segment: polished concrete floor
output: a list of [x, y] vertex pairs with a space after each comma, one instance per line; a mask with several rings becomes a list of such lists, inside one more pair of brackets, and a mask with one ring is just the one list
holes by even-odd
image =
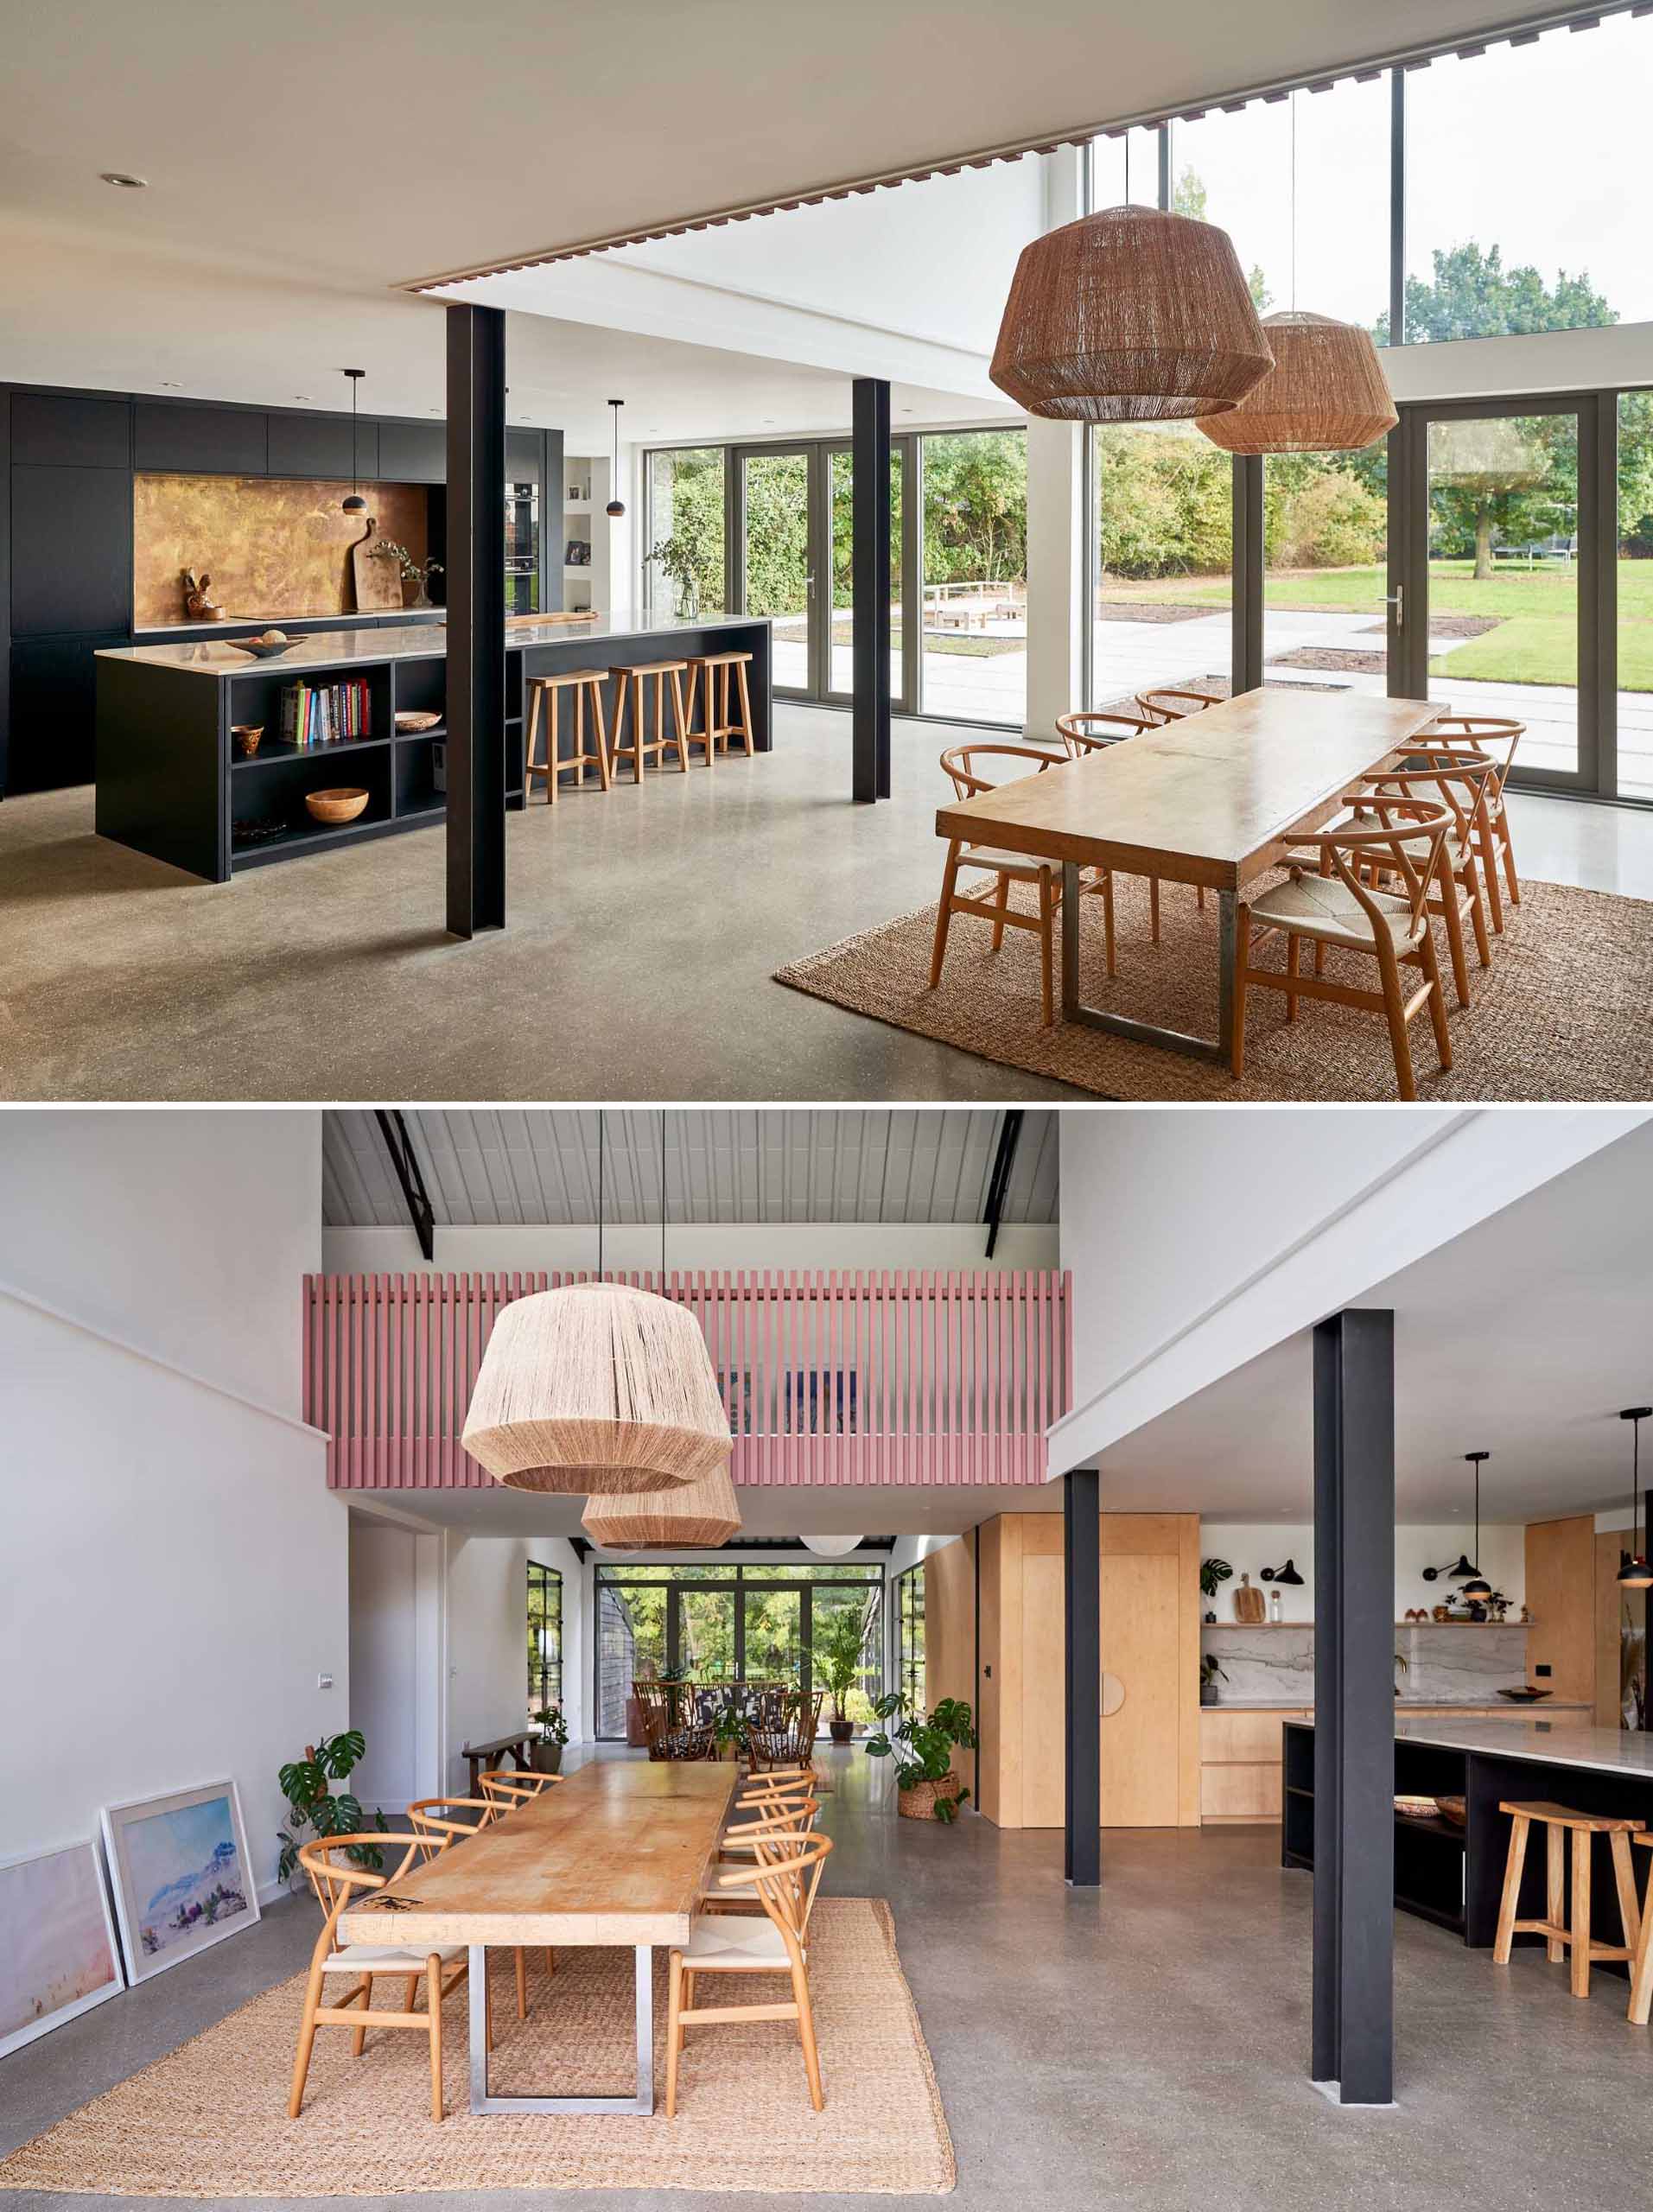
[[[0, 804], [0, 1098], [41, 1100], [448, 1100], [991, 1101], [1089, 1096], [807, 998], [770, 980], [781, 964], [933, 900], [941, 874], [933, 810], [950, 791], [937, 765], [939, 748], [971, 734], [948, 725], [897, 723], [892, 803], [851, 804], [849, 717], [840, 711], [781, 707], [773, 754], [598, 791], [509, 818], [509, 928], [462, 944], [444, 933], [444, 838], [438, 829], [271, 866], [213, 887], [94, 836], [90, 789], [23, 797]], [[1533, 875], [1653, 899], [1653, 813], [1523, 798], [1513, 809], [1523, 868]]]
[[[834, 1891], [888, 1897], [958, 2156], [958, 2212], [1212, 2212], [1458, 2211], [1467, 2202], [1566, 2209], [1641, 2201], [1649, 2142], [1653, 2037], [1625, 2022], [1623, 1981], [1600, 1975], [1587, 2005], [1568, 1995], [1564, 1972], [1525, 1949], [1507, 1971], [1418, 1920], [1396, 1916], [1397, 2110], [1348, 2112], [1331, 2107], [1307, 2082], [1310, 1878], [1280, 1870], [1274, 1828], [1109, 1834], [1101, 1891], [1074, 1894], [1063, 1885], [1059, 1834], [1001, 1832], [968, 1814], [953, 1831], [893, 1819], [881, 1772], [857, 1752], [832, 1755], [841, 1773], [823, 1821], [839, 1845], [829, 1866]], [[0, 2062], [0, 2150], [11, 2147], [303, 1963], [317, 1924], [311, 1906], [283, 1903], [253, 1929]], [[580, 2192], [550, 2198], [558, 2207], [648, 2206], [659, 2212], [759, 2212], [774, 2201], [741, 2194]], [[512, 2212], [520, 2196], [354, 2200]], [[0, 2202], [24, 2212], [104, 2201], [15, 2193]], [[867, 2198], [816, 2198], [825, 2212], [845, 2212]]]

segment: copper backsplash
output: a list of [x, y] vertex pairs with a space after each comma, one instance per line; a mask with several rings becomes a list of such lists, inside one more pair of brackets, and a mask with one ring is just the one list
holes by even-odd
[[[208, 596], [225, 608], [226, 618], [314, 616], [356, 612], [348, 549], [362, 536], [366, 518], [343, 514], [340, 503], [352, 488], [343, 482], [139, 473], [134, 492], [134, 626], [140, 629], [186, 620], [181, 572], [187, 568], [212, 577]], [[429, 492], [418, 486], [366, 484], [360, 486], [378, 536], [396, 540], [422, 562], [428, 544]]]

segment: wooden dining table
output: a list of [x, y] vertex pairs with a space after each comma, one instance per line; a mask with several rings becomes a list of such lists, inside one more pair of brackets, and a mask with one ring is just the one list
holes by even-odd
[[[468, 1949], [470, 2107], [473, 2113], [650, 2113], [653, 2111], [652, 1948], [683, 1947], [716, 1857], [739, 1773], [734, 1763], [682, 1764], [612, 1760], [590, 1763], [526, 1803], [415, 1867], [340, 1916], [340, 1942], [406, 1945], [419, 1951], [463, 1943]], [[628, 1946], [635, 1950], [636, 2095], [547, 2096], [489, 2092], [486, 2021], [486, 1951], [501, 1946]]]
[[[1446, 710], [1442, 702], [1269, 686], [1255, 689], [1088, 755], [940, 807], [935, 821], [939, 836], [1061, 862], [1063, 873], [1061, 967], [1063, 1019], [1204, 1059], [1229, 1063], [1232, 1041], [1237, 903], [1242, 888], [1279, 862], [1292, 835], [1317, 830], [1343, 810], [1344, 794]], [[1218, 1032], [1215, 1039], [1195, 1036], [1082, 1003], [1079, 984], [1079, 871], [1090, 867], [1213, 889], [1217, 898]]]

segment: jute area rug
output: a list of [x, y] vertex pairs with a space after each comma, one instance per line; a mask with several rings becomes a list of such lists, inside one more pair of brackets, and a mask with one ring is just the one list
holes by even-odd
[[[936, 908], [929, 906], [782, 968], [775, 980], [817, 997], [997, 1061], [1117, 1099], [1213, 1102], [1393, 1100], [1396, 1095], [1395, 1067], [1383, 1014], [1301, 1000], [1294, 1024], [1286, 1023], [1284, 995], [1271, 988], [1247, 993], [1245, 1077], [1237, 1084], [1226, 1069], [1059, 1020], [1059, 918], [1055, 1026], [1041, 1028], [1038, 938], [1012, 930], [995, 955], [989, 923], [955, 913], [940, 987], [927, 988]], [[1653, 1097], [1653, 904], [1542, 881], [1523, 881], [1522, 906], [1505, 906], [1504, 934], [1492, 938], [1492, 967], [1482, 970], [1469, 942], [1471, 1007], [1456, 1005], [1442, 924], [1434, 923], [1455, 1066], [1440, 1074], [1427, 1013], [1411, 1024], [1413, 1065], [1420, 1101], [1625, 1101]], [[1081, 899], [1081, 988], [1084, 1002], [1198, 1035], [1216, 1035], [1217, 910], [1212, 896], [1199, 912], [1192, 887], [1166, 884], [1161, 890], [1161, 943], [1151, 943], [1146, 880], [1116, 876], [1116, 977], [1107, 979], [1100, 898]], [[1343, 952], [1328, 953], [1326, 974], [1375, 988], [1376, 962]], [[1273, 939], [1253, 959], [1283, 969], [1284, 939]], [[1016, 887], [1012, 900], [1031, 906], [1031, 896]]]
[[[263, 1995], [0, 2162], [0, 2188], [187, 2197], [379, 2196], [413, 2192], [587, 2189], [942, 2194], [955, 2186], [954, 2157], [929, 2056], [896, 1952], [892, 1914], [881, 1900], [822, 1898], [813, 1913], [810, 1970], [827, 2102], [823, 2114], [811, 2110], [795, 2025], [785, 2022], [691, 2028], [680, 2063], [678, 2115], [664, 2118], [666, 1952], [656, 1952], [656, 2113], [652, 2116], [470, 2115], [464, 1988], [451, 1997], [444, 2014], [445, 2120], [430, 2120], [428, 2040], [401, 2030], [370, 2032], [363, 2056], [352, 2058], [350, 2031], [323, 2026], [318, 2033], [301, 2120], [285, 2116], [304, 1983], [297, 1977]], [[633, 1955], [629, 1949], [562, 1949], [548, 1980], [542, 1953], [530, 1952], [529, 2020], [517, 2021], [512, 1954], [493, 1954], [495, 2032], [489, 2088], [529, 2094], [629, 2094], [634, 2087]], [[780, 2000], [784, 1978], [751, 1975], [728, 2002]]]

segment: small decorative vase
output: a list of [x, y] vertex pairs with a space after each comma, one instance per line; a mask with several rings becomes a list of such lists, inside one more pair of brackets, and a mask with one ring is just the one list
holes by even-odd
[[849, 1719], [830, 1718], [828, 1726], [832, 1743], [841, 1745], [849, 1744], [852, 1740], [854, 1724]]
[[1201, 1683], [1199, 1690], [1199, 1702], [1202, 1707], [1216, 1706], [1218, 1701], [1218, 1692], [1217, 1684], [1213, 1681]]
[[414, 598], [409, 604], [413, 610], [423, 610], [431, 608], [433, 605], [429, 594], [427, 579], [421, 578], [416, 582]]
[[559, 1774], [564, 1746], [559, 1742], [540, 1739], [530, 1745], [530, 1764], [533, 1771], [544, 1774]]

